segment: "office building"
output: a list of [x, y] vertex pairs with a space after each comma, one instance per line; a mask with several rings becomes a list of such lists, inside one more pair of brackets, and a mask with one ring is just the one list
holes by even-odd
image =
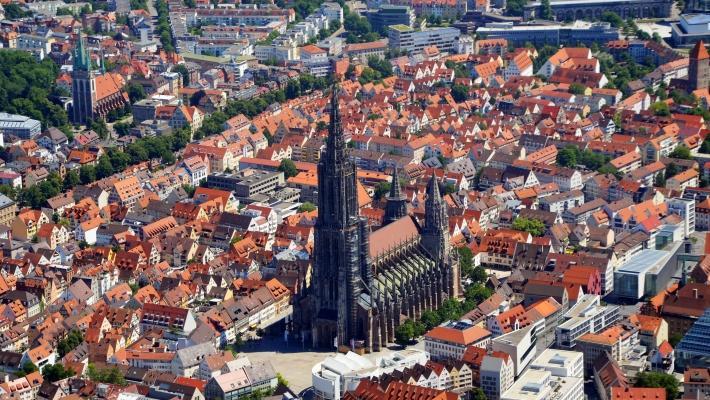
[[575, 347], [578, 338], [587, 333], [595, 333], [604, 329], [619, 320], [620, 316], [618, 306], [609, 305], [605, 306], [600, 305], [600, 296], [596, 295], [587, 294], [577, 301], [562, 318], [562, 323], [555, 328], [556, 345], [563, 349], [571, 349]]
[[[632, 18], [665, 18], [671, 16], [671, 11], [672, 1], [666, 0], [553, 0], [549, 3], [555, 20], [560, 21], [569, 21], [586, 19], [599, 20], [604, 12], [609, 11], [614, 12], [623, 19]], [[524, 6], [524, 18], [527, 20], [539, 18], [544, 4], [540, 1], [534, 1]]]
[[425, 349], [431, 356], [432, 360], [460, 360], [468, 346], [475, 346], [485, 348], [490, 342], [492, 336], [491, 332], [485, 329], [465, 322], [457, 321], [433, 328], [432, 330], [425, 334]]
[[425, 48], [431, 46], [436, 46], [441, 52], [452, 52], [456, 51], [458, 38], [462, 33], [456, 28], [449, 27], [435, 28], [427, 28], [418, 30], [406, 25], [394, 25], [389, 27], [388, 35], [390, 48], [393, 48], [399, 51], [404, 51], [414, 53], [420, 52]]
[[695, 208], [695, 202], [696, 201], [682, 198], [671, 198], [665, 200], [668, 207], [668, 214], [677, 214], [683, 219], [684, 237], [688, 237], [691, 233], [695, 232], [696, 219]]
[[365, 357], [352, 352], [330, 356], [312, 367], [312, 382], [315, 398], [319, 400], [339, 400], [346, 391], [355, 389], [361, 381], [373, 377], [377, 377], [398, 370], [426, 364], [429, 358], [426, 352], [420, 350], [408, 349], [403, 351], [391, 353], [380, 358], [375, 362]]
[[413, 27], [416, 19], [416, 16], [413, 9], [408, 6], [386, 5], [381, 5], [378, 9], [365, 11], [363, 14], [368, 20], [373, 28], [382, 34], [386, 34], [388, 26], [395, 25], [404, 25], [409, 27]]
[[284, 177], [283, 172], [273, 172], [251, 169], [247, 169], [236, 173], [214, 173], [207, 176], [207, 187], [217, 189], [232, 191], [237, 198], [245, 199], [257, 194], [266, 194], [274, 192], [276, 187], [284, 184]]
[[707, 308], [704, 313], [692, 326], [683, 337], [675, 349], [676, 353], [676, 365], [682, 368], [687, 367], [701, 367], [706, 368], [710, 367], [710, 346], [707, 344], [710, 343], [710, 308]]
[[530, 365], [530, 369], [545, 370], [550, 371], [553, 376], [584, 378], [584, 368], [583, 355], [581, 352], [552, 349], [545, 349]]
[[653, 296], [661, 290], [665, 288], [668, 282], [664, 279], [658, 280], [659, 275], [663, 278], [665, 268], [675, 268], [675, 262], [668, 262], [672, 254], [667, 251], [651, 249], [643, 249], [619, 267], [614, 273], [614, 292], [618, 297], [635, 300], [641, 299], [645, 296]]
[[3, 139], [5, 135], [11, 135], [19, 137], [21, 139], [31, 139], [39, 135], [42, 130], [40, 121], [29, 118], [25, 116], [0, 112], [0, 146], [4, 146]]
[[538, 46], [551, 45], [556, 47], [562, 45], [570, 45], [575, 46], [581, 43], [590, 46], [593, 42], [602, 43], [612, 40], [618, 40], [620, 36], [618, 29], [613, 28], [609, 23], [591, 23], [583, 21], [576, 21], [572, 24], [566, 25], [555, 24], [543, 25], [526, 24], [522, 25], [515, 25], [511, 22], [495, 23], [489, 23], [478, 29], [476, 33], [480, 37], [488, 39], [506, 39], [511, 46], [524, 46], [527, 42]]
[[680, 21], [671, 23], [671, 34], [673, 43], [679, 47], [689, 47], [700, 41], [710, 42], [710, 15], [707, 13], [697, 13], [695, 14], [684, 14], [680, 16]]
[[481, 362], [479, 371], [480, 381], [480, 387], [484, 392], [488, 400], [499, 400], [501, 395], [512, 386], [515, 380], [515, 367], [511, 357], [507, 354], [498, 352], [484, 355]]
[[544, 328], [544, 320], [539, 320], [528, 326], [495, 338], [491, 342], [491, 346], [492, 350], [502, 352], [510, 355], [514, 365], [515, 375], [519, 376], [536, 355], [536, 347], [539, 334]]
[[521, 376], [517, 380], [512, 387], [502, 394], [501, 400], [584, 400], [584, 393], [583, 389], [584, 385], [583, 378], [571, 377], [558, 377], [553, 375], [550, 371], [544, 370], [530, 369]]

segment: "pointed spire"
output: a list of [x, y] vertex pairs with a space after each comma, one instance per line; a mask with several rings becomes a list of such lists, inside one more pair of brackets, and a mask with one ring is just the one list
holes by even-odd
[[710, 58], [710, 54], [705, 47], [704, 41], [700, 40], [698, 41], [697, 41], [694, 47], [691, 51], [689, 56], [691, 59], [702, 60], [709, 58]]
[[78, 42], [75, 47], [74, 58], [73, 63], [74, 69], [86, 71], [91, 71], [91, 63], [90, 58], [84, 44], [84, 38], [79, 33]]
[[437, 204], [441, 203], [441, 196], [440, 192], [439, 183], [434, 172], [432, 175], [427, 187], [427, 200], [433, 203]]
[[383, 220], [384, 226], [408, 215], [406, 196], [401, 191], [399, 179], [399, 174], [396, 165], [394, 168], [390, 190], [385, 209], [385, 215]]
[[330, 113], [330, 120], [329, 135], [327, 141], [327, 147], [333, 150], [342, 150], [345, 146], [341, 123], [341, 119], [339, 111], [339, 98], [338, 94], [339, 90], [337, 84], [333, 84], [332, 89]]
[[400, 184], [399, 179], [399, 175], [397, 166], [395, 165], [393, 170], [390, 191], [388, 199], [400, 199], [402, 196]]

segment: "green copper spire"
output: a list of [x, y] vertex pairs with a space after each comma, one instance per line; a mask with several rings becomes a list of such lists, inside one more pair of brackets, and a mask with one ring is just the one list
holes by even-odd
[[84, 38], [79, 34], [79, 39], [74, 51], [73, 60], [73, 68], [76, 70], [91, 71], [91, 62], [88, 51], [85, 49], [84, 42]]

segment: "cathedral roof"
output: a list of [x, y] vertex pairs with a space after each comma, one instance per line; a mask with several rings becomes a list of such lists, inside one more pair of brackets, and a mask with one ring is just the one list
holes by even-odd
[[377, 257], [390, 249], [398, 247], [401, 243], [419, 235], [419, 228], [411, 216], [406, 216], [381, 228], [370, 235], [369, 245], [371, 257]]
[[107, 74], [98, 75], [96, 78], [96, 99], [97, 101], [101, 100], [121, 91], [121, 87], [123, 86], [123, 79], [119, 74], [105, 73]]

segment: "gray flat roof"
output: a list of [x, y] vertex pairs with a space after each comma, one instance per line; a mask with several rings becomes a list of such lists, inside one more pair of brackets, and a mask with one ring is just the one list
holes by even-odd
[[644, 249], [620, 267], [616, 272], [625, 273], [636, 273], [646, 272], [659, 265], [665, 264], [671, 253], [662, 250], [648, 249]]

